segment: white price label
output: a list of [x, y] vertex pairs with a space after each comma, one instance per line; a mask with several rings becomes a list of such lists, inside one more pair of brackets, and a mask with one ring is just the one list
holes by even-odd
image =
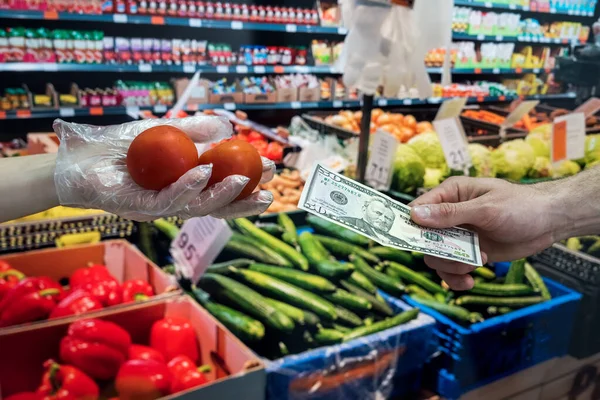
[[114, 14], [113, 17], [113, 22], [116, 23], [127, 23], [128, 21], [128, 16], [125, 14]]
[[166, 106], [161, 104], [162, 105], [155, 105], [153, 109], [154, 113], [166, 113], [167, 109], [167, 107]]
[[395, 137], [386, 131], [381, 130], [377, 130], [373, 137], [370, 149], [370, 153], [365, 172], [365, 180], [367, 184], [375, 189], [384, 191], [389, 190], [393, 174], [393, 166], [396, 150], [399, 143]]
[[492, 74], [500, 74], [500, 69], [498, 68], [494, 68], [492, 72], [494, 73]]
[[294, 109], [298, 109], [302, 108], [302, 103], [297, 101], [293, 102], [291, 102], [291, 108]]
[[512, 10], [516, 10], [517, 8], [515, 4], [511, 3], [510, 5], [509, 3], [509, 9]]
[[126, 114], [132, 118], [133, 119], [139, 119], [140, 115], [140, 111], [139, 107], [129, 106], [130, 107], [126, 107]]
[[447, 165], [452, 169], [459, 170], [464, 170], [469, 168], [472, 164], [470, 156], [468, 152], [467, 141], [462, 125], [459, 118], [446, 118], [446, 119], [433, 120], [433, 126], [439, 137], [446, 160]]
[[519, 121], [534, 108], [539, 104], [539, 100], [531, 100], [525, 101], [519, 103], [509, 115], [507, 116], [502, 125], [505, 129], [511, 127]]
[[195, 18], [191, 18], [187, 21], [189, 21], [189, 26], [192, 27], [201, 27], [202, 25], [202, 20]]
[[556, 14], [557, 12], [558, 11], [554, 8], [551, 8], [550, 11], [551, 14]]
[[236, 108], [236, 104], [234, 103], [224, 103], [224, 108], [227, 110], [235, 110]]
[[345, 27], [339, 27], [338, 30], [338, 34], [341, 35], [345, 35], [349, 32], [348, 31]]
[[43, 71], [50, 72], [54, 72], [58, 71], [58, 64], [54, 63], [44, 63], [42, 67]]
[[310, 72], [310, 68], [307, 66], [296, 66], [295, 69], [296, 72], [299, 73], [308, 73]]
[[529, 11], [530, 10], [529, 6], [523, 6], [522, 9], [524, 11]]
[[254, 73], [258, 74], [262, 74], [266, 73], [266, 70], [264, 66], [255, 66], [254, 69]]
[[540, 69], [538, 68], [534, 68], [533, 71], [533, 73], [539, 73], [540, 71]]
[[293, 24], [286, 24], [285, 28], [286, 32], [296, 32], [297, 30], [297, 26]]
[[231, 24], [231, 29], [234, 30], [242, 30], [243, 28], [243, 22], [239, 21], [232, 21]]
[[503, 41], [503, 36], [501, 35], [496, 35], [496, 41]]
[[403, 105], [412, 105], [412, 99], [405, 99], [402, 101]]
[[533, 36], [531, 39], [532, 42], [539, 42], [540, 38], [537, 36]]
[[195, 73], [196, 69], [197, 68], [193, 65], [191, 65], [187, 64], [183, 66], [183, 72], [186, 73]]
[[72, 108], [62, 108], [62, 106], [59, 110], [59, 113], [60, 117], [73, 117], [75, 114], [75, 110]]
[[488, 8], [493, 8], [493, 6], [492, 2], [485, 2], [485, 7]]
[[377, 104], [378, 102], [378, 106], [383, 107], [387, 106], [388, 102], [387, 99], [383, 98], [379, 98], [381, 99], [378, 99]]
[[217, 73], [224, 74], [230, 73], [229, 72], [229, 67], [227, 66], [220, 65], [216, 67], [216, 69]]
[[565, 160], [574, 160], [584, 157], [585, 151], [585, 137], [586, 133], [585, 128], [585, 116], [583, 112], [577, 112], [555, 118], [553, 125], [551, 148], [551, 160], [553, 163]]
[[240, 74], [247, 74], [248, 72], [248, 67], [244, 65], [238, 65], [240, 66], [236, 66], [236, 72]]
[[335, 100], [337, 101], [333, 101], [333, 107], [335, 108], [339, 108], [343, 107], [343, 102], [339, 100]]
[[477, 40], [485, 40], [485, 35], [483, 34], [478, 34], [477, 36]]
[[146, 73], [148, 73], [152, 72], [152, 65], [148, 64], [140, 64], [138, 67], [139, 72]]
[[575, 12], [571, 9], [570, 8], [567, 12], [568, 15], [573, 15], [574, 13]]
[[185, 222], [178, 234], [171, 244], [170, 250], [175, 262], [176, 269], [180, 275], [191, 279], [192, 283], [196, 283], [222, 250], [231, 237], [232, 233], [225, 220], [213, 218], [208, 216], [189, 219]]

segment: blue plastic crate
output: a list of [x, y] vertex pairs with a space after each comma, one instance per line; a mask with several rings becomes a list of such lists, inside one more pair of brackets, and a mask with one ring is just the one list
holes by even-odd
[[[267, 400], [304, 399], [355, 399], [378, 398], [376, 391], [384, 398], [397, 397], [418, 390], [423, 366], [432, 351], [431, 344], [435, 322], [430, 316], [422, 313], [416, 319], [408, 323], [375, 334], [337, 345], [324, 347], [289, 356], [273, 361], [264, 361], [267, 365]], [[404, 302], [381, 293], [390, 306], [398, 312], [413, 308]]]
[[[447, 317], [427, 307], [419, 305], [424, 312], [434, 317], [437, 322], [434, 332], [439, 340], [439, 348], [442, 354], [431, 364], [425, 379], [433, 381], [437, 393], [448, 399], [456, 399], [466, 392], [547, 360], [567, 354], [573, 321], [581, 296], [580, 294], [547, 278], [543, 278], [552, 296], [550, 301], [517, 310], [505, 315], [498, 316], [466, 327], [458, 324]], [[502, 276], [506, 274], [509, 263], [497, 263], [496, 268], [497, 275]], [[410, 304], [419, 304], [406, 295], [404, 299]]]

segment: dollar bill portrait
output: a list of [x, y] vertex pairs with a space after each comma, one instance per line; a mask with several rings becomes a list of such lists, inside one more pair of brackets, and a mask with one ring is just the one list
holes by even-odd
[[387, 199], [380, 197], [372, 197], [364, 202], [362, 209], [363, 218], [345, 217], [338, 218], [345, 223], [354, 227], [369, 236], [373, 236], [382, 240], [398, 244], [409, 245], [405, 241], [393, 236], [389, 233], [393, 226], [396, 217], [392, 207]]

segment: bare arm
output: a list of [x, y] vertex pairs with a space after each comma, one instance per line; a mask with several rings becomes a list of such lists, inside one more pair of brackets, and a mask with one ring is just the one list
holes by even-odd
[[59, 205], [54, 182], [54, 177], [56, 154], [43, 154], [30, 156], [6, 158], [0, 159], [0, 223], [42, 211]]

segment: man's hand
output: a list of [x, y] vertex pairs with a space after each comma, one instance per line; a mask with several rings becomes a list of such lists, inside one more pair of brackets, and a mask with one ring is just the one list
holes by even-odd
[[[411, 214], [413, 221], [426, 227], [445, 228], [459, 226], [476, 231], [479, 235], [483, 262], [506, 261], [524, 257], [547, 248], [555, 241], [553, 215], [559, 213], [558, 204], [552, 204], [553, 197], [549, 193], [550, 185], [517, 185], [498, 179], [451, 177], [429, 192], [420, 197], [409, 205], [413, 207]], [[473, 286], [473, 279], [469, 274], [475, 267], [426, 255], [425, 260], [426, 264], [436, 270], [440, 277], [454, 290], [467, 290]]]

